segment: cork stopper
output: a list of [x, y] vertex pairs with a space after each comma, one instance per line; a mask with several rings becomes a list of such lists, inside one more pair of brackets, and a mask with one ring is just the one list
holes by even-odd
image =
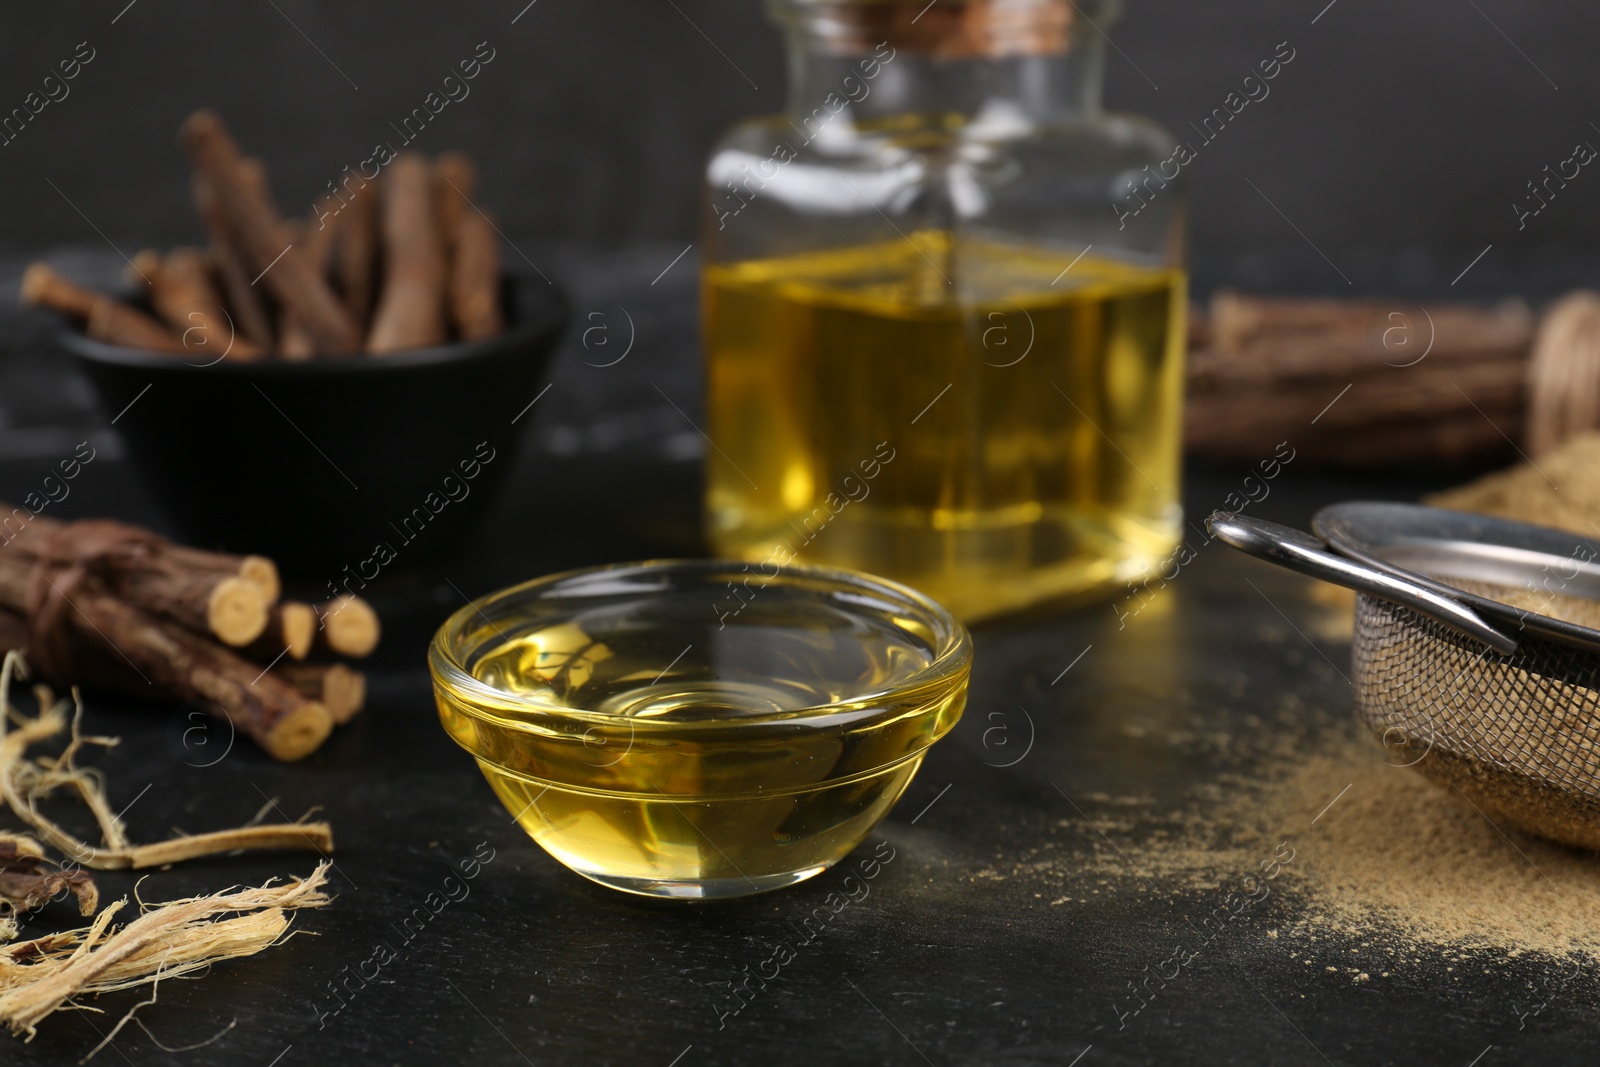
[[1090, 19], [1111, 17], [1114, 3], [1102, 2], [1077, 5], [1068, 0], [903, 0], [789, 0], [790, 9], [800, 14], [821, 51], [844, 56], [869, 52], [885, 43], [896, 50], [938, 58], [965, 59], [1057, 54], [1068, 51], [1083, 33], [1094, 34]]

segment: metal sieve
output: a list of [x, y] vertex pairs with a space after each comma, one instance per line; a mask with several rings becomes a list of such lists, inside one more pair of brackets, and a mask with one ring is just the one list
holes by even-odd
[[[1600, 630], [1569, 620], [1573, 615], [1600, 620], [1600, 544], [1568, 533], [1511, 521], [1410, 505], [1356, 502], [1327, 507], [1312, 520], [1318, 536], [1258, 519], [1217, 511], [1207, 522], [1215, 537], [1254, 556], [1357, 591], [1351, 666], [1360, 716], [1393, 759], [1460, 793], [1487, 815], [1544, 838], [1600, 850]], [[1567, 619], [1545, 614], [1556, 607]]]

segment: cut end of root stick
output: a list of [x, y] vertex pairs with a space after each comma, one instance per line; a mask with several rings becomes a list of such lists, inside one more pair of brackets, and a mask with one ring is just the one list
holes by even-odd
[[218, 582], [211, 593], [207, 606], [207, 623], [212, 633], [225, 643], [237, 647], [247, 645], [263, 633], [267, 626], [269, 611], [258, 586], [241, 577], [227, 577]]
[[359, 671], [340, 663], [326, 664], [288, 663], [279, 665], [270, 672], [280, 677], [307, 698], [321, 703], [328, 710], [336, 725], [342, 725], [351, 720], [364, 706], [366, 691], [366, 677]]
[[275, 604], [281, 596], [281, 580], [275, 563], [267, 557], [256, 555], [249, 555], [242, 558], [238, 571], [239, 577], [258, 586], [266, 603]]
[[370, 604], [358, 597], [349, 596], [328, 602], [321, 607], [322, 638], [330, 650], [339, 654], [356, 658], [366, 657], [377, 646], [381, 632], [378, 616]]
[[43, 296], [48, 289], [54, 272], [44, 263], [33, 263], [26, 269], [22, 279], [19, 295], [21, 303], [30, 306], [40, 306], [43, 302]]
[[274, 758], [287, 762], [299, 760], [316, 750], [332, 731], [334, 720], [327, 708], [319, 702], [307, 702], [297, 707], [278, 720], [262, 740], [263, 745]]
[[218, 114], [210, 109], [201, 109], [190, 114], [180, 126], [180, 141], [190, 146], [199, 140], [226, 134], [226, 130]]
[[317, 616], [314, 608], [304, 602], [288, 601], [279, 605], [278, 614], [281, 638], [291, 659], [298, 661], [305, 660], [313, 650], [317, 627]]
[[83, 319], [88, 319], [97, 302], [97, 295], [70, 282], [45, 263], [35, 261], [25, 270], [20, 289], [20, 300], [24, 305], [48, 308]]
[[342, 725], [350, 721], [364, 707], [366, 692], [366, 679], [363, 673], [340, 664], [335, 664], [329, 667], [324, 679], [322, 699], [337, 725]]
[[162, 255], [151, 249], [143, 249], [135, 254], [124, 272], [125, 280], [130, 284], [153, 283], [162, 272]]

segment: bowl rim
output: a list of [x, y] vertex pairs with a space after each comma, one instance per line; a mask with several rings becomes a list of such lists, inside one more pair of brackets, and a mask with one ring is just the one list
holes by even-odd
[[[490, 337], [469, 341], [458, 340], [421, 348], [406, 349], [377, 356], [362, 352], [290, 362], [280, 358], [228, 362], [225, 355], [210, 363], [189, 362], [184, 353], [164, 352], [113, 344], [88, 337], [82, 325], [63, 317], [55, 338], [60, 346], [81, 360], [151, 371], [182, 374], [203, 372], [232, 377], [303, 377], [378, 374], [394, 369], [428, 367], [502, 354], [507, 349], [545, 342], [562, 334], [570, 316], [570, 300], [558, 282], [548, 281], [542, 286], [520, 273], [505, 273], [501, 280], [510, 314], [507, 329]], [[526, 297], [525, 292], [539, 293], [536, 298]]]
[[[619, 571], [652, 572], [713, 572], [750, 566], [748, 561], [723, 558], [659, 558], [568, 569], [526, 581], [477, 597], [451, 614], [434, 634], [429, 646], [429, 668], [434, 684], [465, 698], [461, 711], [476, 719], [493, 719], [498, 726], [524, 730], [547, 729], [551, 719], [581, 726], [629, 724], [639, 732], [679, 733], [692, 729], [697, 735], [740, 732], [766, 727], [842, 728], [890, 710], [882, 706], [884, 696], [909, 694], [946, 685], [952, 676], [970, 670], [974, 643], [966, 626], [943, 605], [910, 586], [875, 575], [844, 568], [793, 563], [781, 564], [772, 580], [788, 577], [820, 579], [840, 584], [849, 583], [864, 593], [877, 590], [911, 603], [934, 629], [940, 640], [930, 661], [908, 678], [892, 686], [863, 693], [843, 700], [783, 711], [708, 720], [638, 720], [536, 700], [491, 686], [472, 676], [452, 650], [452, 641], [469, 619], [482, 613], [485, 607], [578, 577]], [[528, 712], [546, 719], [520, 722], [502, 717], [495, 711]]]

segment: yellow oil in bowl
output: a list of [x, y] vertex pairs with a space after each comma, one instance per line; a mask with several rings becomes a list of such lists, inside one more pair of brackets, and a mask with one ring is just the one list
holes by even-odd
[[648, 895], [696, 899], [741, 896], [803, 881], [848, 854], [893, 805], [913, 777], [927, 748], [955, 724], [964, 706], [972, 646], [966, 632], [943, 608], [908, 588], [856, 573], [797, 567], [759, 570], [735, 563], [695, 561], [618, 566], [558, 575], [491, 595], [461, 610], [440, 629], [430, 654], [442, 724], [454, 740], [473, 755], [500, 799], [530, 836], [570, 869], [612, 888]]

